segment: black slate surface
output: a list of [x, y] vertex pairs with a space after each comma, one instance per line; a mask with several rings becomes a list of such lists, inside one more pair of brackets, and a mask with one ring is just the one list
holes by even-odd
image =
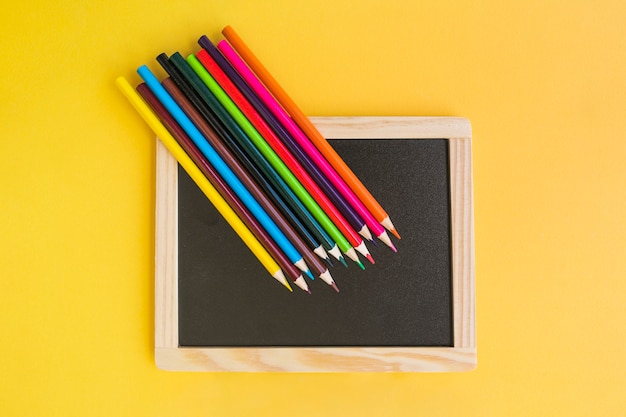
[[373, 266], [362, 257], [366, 270], [361, 270], [350, 260], [348, 269], [337, 262], [330, 271], [341, 291], [337, 294], [319, 278], [309, 284], [313, 295], [304, 294], [297, 286], [291, 294], [270, 276], [183, 170], [179, 168], [179, 345], [184, 346], [453, 346], [448, 152], [448, 142], [444, 139], [413, 140], [401, 139], [333, 140], [332, 145], [390, 215], [403, 239], [392, 238], [398, 249], [395, 254], [382, 243], [367, 245], [377, 263]]

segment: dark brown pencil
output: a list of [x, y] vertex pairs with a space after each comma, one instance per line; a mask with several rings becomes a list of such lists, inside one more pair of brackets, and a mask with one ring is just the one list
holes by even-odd
[[168, 77], [161, 82], [163, 86], [219, 154], [273, 220], [297, 249], [314, 272], [337, 291], [337, 287], [327, 267], [309, 247], [262, 190], [222, 141], [219, 136], [189, 100], [176, 85], [172, 79]]
[[261, 226], [235, 194], [203, 156], [199, 150], [158, 99], [143, 82], [135, 88], [154, 111], [164, 125], [202, 172], [218, 191], [276, 261], [294, 283], [304, 290], [310, 292], [300, 271], [286, 256], [275, 242]]

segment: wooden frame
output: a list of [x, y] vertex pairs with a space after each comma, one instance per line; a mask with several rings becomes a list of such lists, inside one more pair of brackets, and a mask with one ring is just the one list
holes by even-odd
[[192, 371], [245, 371], [342, 372], [410, 372], [463, 371], [474, 369], [476, 365], [474, 265], [473, 200], [471, 158], [471, 125], [466, 119], [443, 117], [319, 117], [311, 119], [325, 137], [340, 139], [408, 138], [415, 139], [442, 138], [449, 140], [449, 153], [451, 220], [454, 347], [347, 347], [273, 348], [183, 348], [178, 345], [177, 242], [177, 163], [161, 143], [157, 141], [156, 246], [155, 325], [155, 359], [158, 367], [167, 370]]

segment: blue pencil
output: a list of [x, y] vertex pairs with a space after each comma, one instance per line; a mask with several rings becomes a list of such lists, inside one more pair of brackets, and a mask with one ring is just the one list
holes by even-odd
[[[312, 242], [313, 248], [322, 247], [311, 234], [307, 228], [287, 204], [284, 200], [288, 200], [304, 220], [313, 227], [317, 227], [325, 234], [321, 226], [316, 226], [317, 222], [279, 176], [270, 172], [266, 174], [272, 177], [276, 185], [276, 188], [269, 182], [261, 172], [267, 170], [268, 166], [263, 166], [257, 167], [237, 142], [230, 137], [225, 137], [223, 141], [264, 191], [269, 198], [274, 202], [279, 210], [293, 223], [295, 228], [309, 241]], [[328, 236], [329, 248], [331, 249], [335, 244]], [[339, 252], [340, 260], [347, 266]], [[327, 256], [323, 259], [328, 259]], [[319, 254], [315, 249], [314, 251]]]
[[272, 238], [281, 248], [290, 261], [312, 278], [312, 276], [302, 256], [296, 249], [231, 170], [182, 110], [170, 96], [147, 66], [143, 65], [137, 71], [146, 84], [185, 131], [211, 164], [241, 200]]

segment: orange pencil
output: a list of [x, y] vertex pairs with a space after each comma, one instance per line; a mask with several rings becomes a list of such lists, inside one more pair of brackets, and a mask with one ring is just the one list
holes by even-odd
[[227, 25], [222, 32], [225, 37], [233, 47], [270, 91], [287, 112], [342, 178], [377, 220], [386, 228], [398, 238], [401, 238], [386, 212], [337, 153], [283, 89], [231, 27]]

